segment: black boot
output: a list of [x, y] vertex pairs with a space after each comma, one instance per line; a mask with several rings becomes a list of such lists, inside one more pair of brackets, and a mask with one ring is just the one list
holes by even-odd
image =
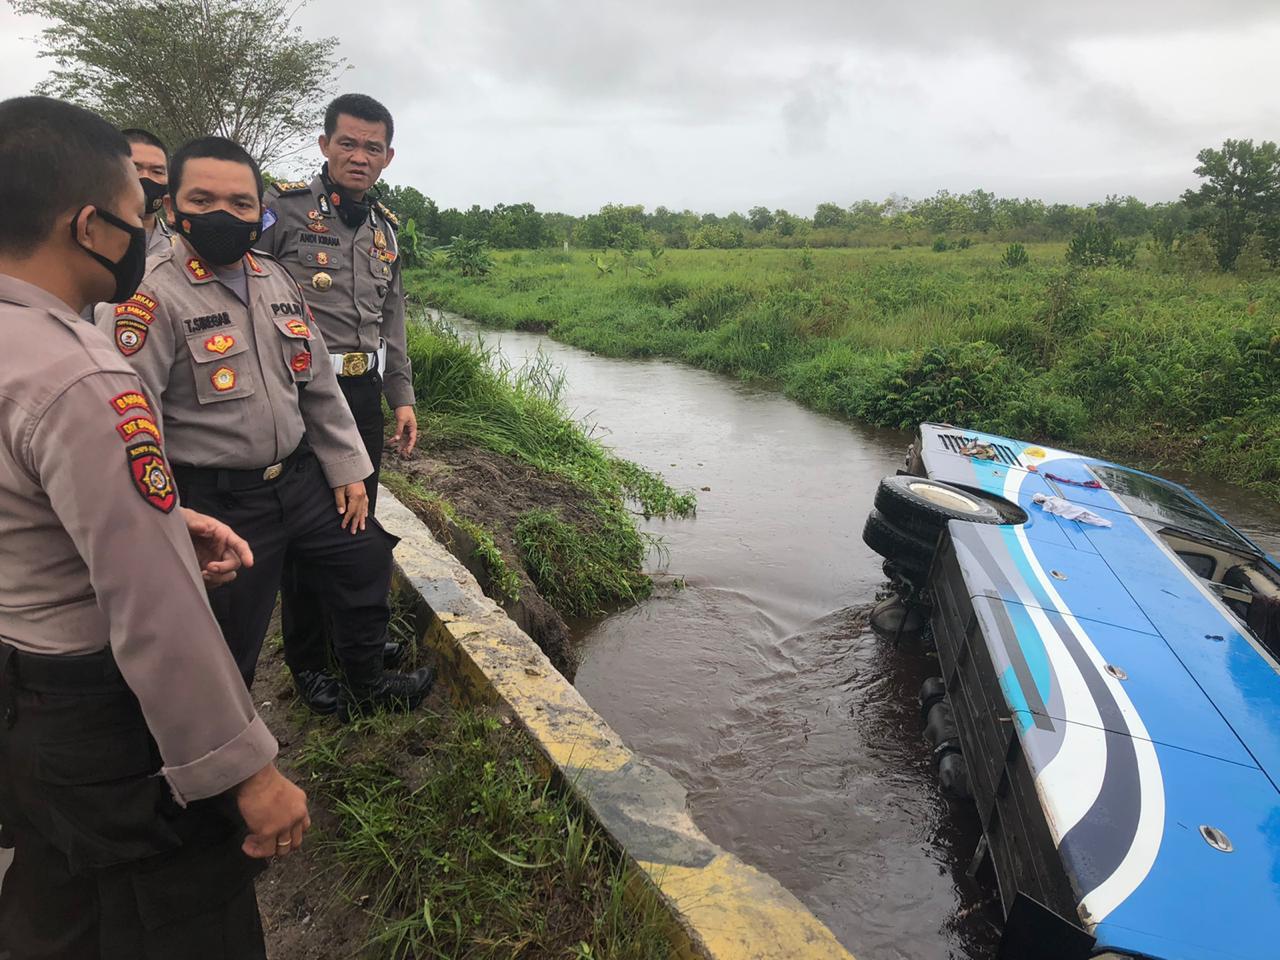
[[337, 679], [324, 671], [316, 670], [304, 670], [293, 674], [295, 686], [301, 699], [314, 713], [321, 715], [332, 715], [338, 710], [340, 685]]
[[371, 684], [353, 684], [341, 687], [338, 704], [339, 719], [344, 723], [379, 711], [393, 713], [409, 712], [417, 708], [429, 692], [434, 682], [435, 672], [434, 667], [423, 667], [409, 674], [383, 673]]
[[397, 670], [404, 661], [407, 648], [405, 644], [390, 640], [386, 640], [383, 647], [383, 665], [386, 670]]

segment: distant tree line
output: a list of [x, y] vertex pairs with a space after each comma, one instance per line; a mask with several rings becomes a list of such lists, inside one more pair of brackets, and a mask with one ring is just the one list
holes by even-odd
[[1112, 196], [1085, 206], [997, 196], [981, 189], [957, 195], [944, 190], [920, 200], [895, 195], [881, 201], [862, 200], [846, 207], [834, 202], [819, 203], [811, 216], [761, 206], [722, 215], [658, 207], [650, 211], [639, 205], [610, 204], [584, 217], [539, 211], [530, 203], [443, 210], [415, 187], [383, 187], [384, 198], [404, 218], [414, 220], [417, 231], [430, 244], [447, 244], [455, 240], [476, 241], [501, 249], [570, 245], [589, 249], [802, 247], [927, 246], [942, 250], [980, 240], [1014, 243], [1073, 240], [1082, 257], [1096, 256], [1090, 251], [1118, 249], [1117, 241], [1145, 239], [1155, 252], [1171, 254], [1189, 241], [1208, 249], [1221, 269], [1233, 269], [1242, 256], [1264, 259], [1272, 267], [1280, 262], [1280, 150], [1275, 143], [1228, 139], [1221, 148], [1201, 150], [1195, 172], [1204, 182], [1175, 201], [1148, 204], [1132, 196]]

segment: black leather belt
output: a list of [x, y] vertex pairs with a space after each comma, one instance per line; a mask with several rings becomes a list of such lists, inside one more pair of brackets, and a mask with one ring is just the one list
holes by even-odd
[[284, 459], [262, 468], [245, 469], [198, 467], [174, 464], [173, 471], [179, 486], [198, 486], [226, 491], [256, 488], [273, 483], [312, 453], [309, 447], [305, 442]]
[[128, 690], [109, 647], [92, 653], [60, 656], [29, 653], [0, 642], [0, 674], [7, 666], [18, 685], [27, 690], [50, 693], [96, 693], [117, 692]]

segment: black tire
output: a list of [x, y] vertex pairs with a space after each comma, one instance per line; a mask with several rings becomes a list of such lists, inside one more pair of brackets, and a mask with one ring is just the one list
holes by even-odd
[[872, 510], [867, 518], [863, 533], [863, 541], [878, 554], [896, 563], [907, 572], [925, 572], [929, 569], [937, 542], [931, 543], [890, 523], [878, 510]]
[[[901, 529], [931, 542], [935, 541], [949, 520], [956, 519], [974, 523], [997, 524], [1006, 522], [996, 507], [986, 500], [957, 487], [926, 478], [911, 476], [889, 476], [881, 481], [876, 493], [874, 503], [876, 509], [891, 523]], [[930, 491], [934, 497], [923, 494], [924, 489]], [[950, 501], [955, 506], [949, 506], [939, 501]]]

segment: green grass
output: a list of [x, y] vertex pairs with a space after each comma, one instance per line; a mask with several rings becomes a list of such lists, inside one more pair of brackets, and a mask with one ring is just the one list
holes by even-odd
[[370, 921], [368, 956], [393, 960], [473, 960], [515, 957], [659, 960], [669, 954], [664, 916], [651, 894], [630, 884], [619, 856], [569, 799], [539, 772], [537, 759], [523, 734], [487, 713], [461, 712], [447, 715], [418, 714], [376, 717], [348, 727], [323, 726], [310, 731], [294, 766], [308, 792], [336, 815], [337, 823], [319, 852], [341, 872], [340, 890]]
[[519, 597], [519, 580], [511, 566], [520, 562], [546, 599], [563, 615], [590, 615], [646, 597], [652, 585], [643, 571], [644, 559], [660, 544], [637, 529], [635, 515], [664, 517], [691, 516], [697, 504], [693, 494], [673, 490], [659, 475], [614, 455], [568, 414], [561, 399], [562, 377], [544, 357], [523, 368], [514, 368], [488, 347], [461, 338], [451, 330], [421, 316], [410, 324], [408, 351], [413, 363], [418, 415], [424, 443], [447, 461], [450, 444], [480, 447], [566, 482], [582, 494], [587, 510], [557, 512], [557, 503], [525, 512], [506, 534], [519, 551], [519, 557], [505, 557], [482, 519], [468, 516], [418, 481], [400, 474], [390, 461], [383, 476], [393, 491], [415, 503], [415, 509], [438, 509], [469, 532], [498, 589], [511, 600]]
[[410, 272], [407, 287], [419, 299], [493, 325], [549, 331], [558, 340], [615, 357], [665, 356], [740, 378], [769, 382], [809, 407], [879, 425], [909, 427], [924, 419], [944, 420], [1137, 461], [1146, 465], [1177, 464], [1280, 496], [1280, 277], [1245, 277], [1177, 268], [1145, 254], [1135, 269], [1068, 270], [1062, 244], [1027, 245], [1030, 263], [1017, 269], [1002, 265], [1003, 244], [979, 244], [967, 250], [938, 253], [922, 249], [667, 251], [653, 277], [616, 266], [603, 275], [585, 253], [538, 251], [501, 255], [491, 276], [469, 280], [439, 268]]

